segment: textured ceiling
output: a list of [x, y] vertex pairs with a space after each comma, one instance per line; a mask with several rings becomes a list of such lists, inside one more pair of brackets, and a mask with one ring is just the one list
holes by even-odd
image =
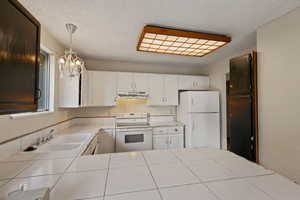
[[[68, 36], [65, 29], [65, 24], [70, 22], [80, 26], [74, 37], [74, 47], [81, 56], [91, 59], [104, 59], [139, 62], [161, 63], [191, 65], [202, 65], [210, 63], [232, 55], [236, 52], [249, 47], [254, 47], [256, 42], [255, 31], [259, 26], [268, 22], [273, 19], [278, 17], [299, 6], [300, 6], [300, 0], [19, 0], [48, 30], [55, 37], [64, 45], [68, 45]], [[140, 33], [145, 25], [152, 25], [212, 33], [224, 34], [232, 37], [232, 42], [228, 45], [216, 51], [210, 55], [200, 58], [137, 52], [136, 46]]]

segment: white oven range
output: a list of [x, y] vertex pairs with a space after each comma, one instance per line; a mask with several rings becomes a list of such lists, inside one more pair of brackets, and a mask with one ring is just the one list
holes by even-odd
[[146, 127], [142, 127], [138, 128], [117, 128], [116, 137], [116, 152], [122, 152], [137, 151], [148, 150], [152, 150], [153, 146], [152, 137], [152, 128]]
[[150, 117], [149, 113], [125, 113], [121, 114], [118, 114], [116, 118], [116, 152], [124, 152], [135, 151], [150, 150], [153, 148], [152, 135], [152, 129], [149, 124], [149, 117]]

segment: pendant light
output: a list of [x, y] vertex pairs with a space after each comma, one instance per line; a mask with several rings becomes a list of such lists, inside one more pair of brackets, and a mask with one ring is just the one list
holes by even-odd
[[62, 78], [66, 76], [71, 77], [75, 77], [80, 75], [84, 68], [84, 61], [79, 57], [78, 57], [76, 52], [72, 49], [72, 45], [73, 39], [72, 37], [75, 32], [78, 28], [76, 25], [72, 24], [68, 23], [70, 24], [66, 24], [66, 28], [68, 33], [69, 33], [70, 39], [70, 48], [65, 50], [65, 54], [59, 59], [59, 65], [60, 77]]

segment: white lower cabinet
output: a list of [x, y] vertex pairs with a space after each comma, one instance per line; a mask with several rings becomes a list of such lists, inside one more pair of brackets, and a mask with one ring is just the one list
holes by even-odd
[[169, 144], [168, 148], [170, 149], [175, 148], [183, 148], [184, 144], [184, 142], [183, 138], [184, 138], [183, 134], [177, 134], [173, 135], [169, 135]]
[[153, 149], [168, 149], [168, 145], [169, 137], [168, 135], [153, 135]]
[[184, 146], [184, 142], [183, 127], [162, 127], [158, 128], [154, 128], [153, 133], [153, 149], [166, 149], [179, 148], [183, 148]]
[[98, 144], [99, 148], [98, 149], [97, 154], [110, 153], [114, 153], [115, 151], [115, 133], [114, 129], [101, 129], [99, 132], [99, 137]]

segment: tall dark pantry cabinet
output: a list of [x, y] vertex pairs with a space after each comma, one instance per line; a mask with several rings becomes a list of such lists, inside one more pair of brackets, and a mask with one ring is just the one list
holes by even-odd
[[257, 113], [257, 56], [255, 52], [249, 54], [231, 59], [230, 62], [230, 69], [229, 84], [227, 92], [227, 138], [229, 150], [253, 162], [258, 162], [258, 133], [257, 122], [258, 118]]

